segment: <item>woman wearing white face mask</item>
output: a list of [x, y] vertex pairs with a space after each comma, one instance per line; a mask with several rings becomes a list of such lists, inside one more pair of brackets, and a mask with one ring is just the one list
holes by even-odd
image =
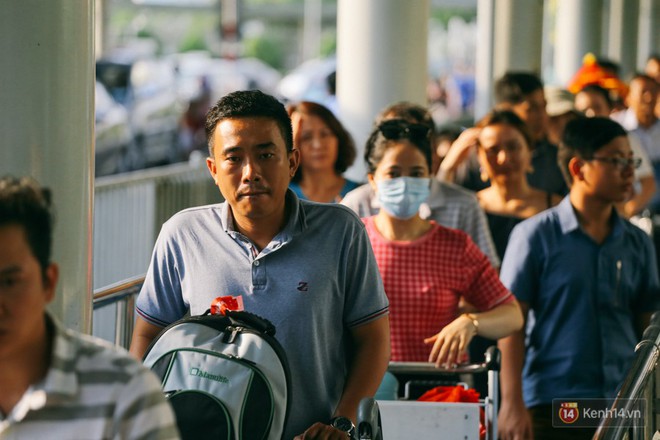
[[[391, 357], [392, 361], [429, 361], [440, 365], [457, 363], [464, 358], [465, 350], [471, 339], [477, 334], [496, 340], [522, 327], [522, 316], [515, 298], [500, 282], [497, 274], [486, 257], [464, 232], [441, 226], [418, 215], [418, 209], [429, 194], [431, 159], [431, 149], [428, 138], [428, 130], [401, 120], [388, 120], [381, 123], [372, 133], [367, 142], [365, 154], [369, 180], [382, 207], [377, 215], [363, 219], [372, 245], [390, 303]], [[478, 308], [478, 312], [458, 316], [458, 304], [461, 295]]]

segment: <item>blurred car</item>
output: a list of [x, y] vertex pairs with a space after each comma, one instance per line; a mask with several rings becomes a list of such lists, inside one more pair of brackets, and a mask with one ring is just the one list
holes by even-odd
[[282, 76], [277, 70], [261, 60], [253, 57], [246, 57], [235, 60], [239, 71], [243, 73], [249, 80], [249, 87], [252, 89], [258, 89], [269, 94], [275, 94]]
[[132, 163], [134, 169], [171, 163], [180, 160], [177, 135], [179, 121], [182, 110], [177, 100], [174, 69], [171, 63], [166, 60], [153, 58], [147, 59], [134, 59], [129, 56], [103, 58], [96, 62], [96, 76], [98, 81], [102, 83], [117, 102], [125, 106], [128, 112], [135, 145]]
[[125, 107], [115, 101], [102, 84], [97, 81], [95, 90], [95, 176], [101, 176], [128, 171], [134, 168], [132, 157], [135, 147], [130, 125], [128, 112]]
[[333, 55], [333, 57], [314, 59], [309, 60], [302, 63], [282, 78], [277, 87], [277, 94], [284, 100], [290, 102], [297, 102], [303, 100], [318, 102], [322, 103], [327, 101], [329, 97], [329, 93], [327, 83], [327, 78], [332, 72], [336, 71], [336, 59]]
[[281, 76], [276, 70], [256, 58], [240, 58], [235, 60], [212, 57], [210, 53], [205, 51], [192, 51], [170, 55], [166, 58], [175, 66], [177, 97], [180, 106], [183, 110], [179, 128], [179, 144], [181, 153], [185, 159], [194, 151], [202, 151], [205, 155], [207, 148], [204, 127], [206, 111], [219, 99], [226, 94], [239, 90], [259, 89], [267, 93], [273, 94]]

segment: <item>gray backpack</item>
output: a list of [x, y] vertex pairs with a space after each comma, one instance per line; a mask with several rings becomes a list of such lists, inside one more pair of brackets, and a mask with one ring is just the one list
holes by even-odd
[[275, 328], [269, 321], [244, 311], [227, 311], [225, 316], [211, 315], [208, 311], [203, 315], [184, 318], [166, 327], [154, 340], [146, 352], [143, 362], [157, 374], [176, 415], [177, 423], [183, 439], [207, 439], [248, 440], [259, 439], [278, 440], [282, 437], [289, 410], [290, 382], [290, 372], [284, 351], [278, 341], [274, 338]]

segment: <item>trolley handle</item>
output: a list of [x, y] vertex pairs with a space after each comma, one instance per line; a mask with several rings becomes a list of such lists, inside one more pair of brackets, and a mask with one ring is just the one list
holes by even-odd
[[480, 363], [472, 363], [460, 364], [450, 368], [438, 367], [434, 364], [429, 362], [390, 362], [387, 370], [394, 374], [427, 374], [431, 373], [448, 374], [470, 374], [481, 373], [489, 371], [499, 371], [501, 364], [501, 355], [499, 350], [494, 346], [490, 346], [485, 353], [485, 361]]

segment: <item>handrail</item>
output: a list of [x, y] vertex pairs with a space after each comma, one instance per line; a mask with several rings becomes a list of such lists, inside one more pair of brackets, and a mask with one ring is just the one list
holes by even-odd
[[[649, 379], [653, 373], [660, 353], [660, 311], [652, 315], [649, 326], [645, 329], [642, 339], [635, 349], [635, 358], [619, 392], [611, 406], [612, 413], [616, 413], [622, 409], [631, 411], [643, 394]], [[593, 438], [598, 440], [613, 439], [623, 439], [629, 427], [630, 420], [620, 417], [610, 417], [602, 420]], [[647, 405], [652, 405], [652, 402], [647, 402]]]
[[145, 275], [140, 275], [94, 290], [93, 299], [93, 305], [95, 309], [113, 303], [122, 299], [127, 296], [137, 294], [141, 288], [145, 279]]
[[130, 345], [134, 323], [134, 313], [135, 297], [139, 292], [144, 282], [145, 276], [141, 275], [101, 288], [95, 289], [93, 297], [93, 308], [96, 309], [116, 303], [115, 335], [114, 340], [115, 345], [128, 349]]

